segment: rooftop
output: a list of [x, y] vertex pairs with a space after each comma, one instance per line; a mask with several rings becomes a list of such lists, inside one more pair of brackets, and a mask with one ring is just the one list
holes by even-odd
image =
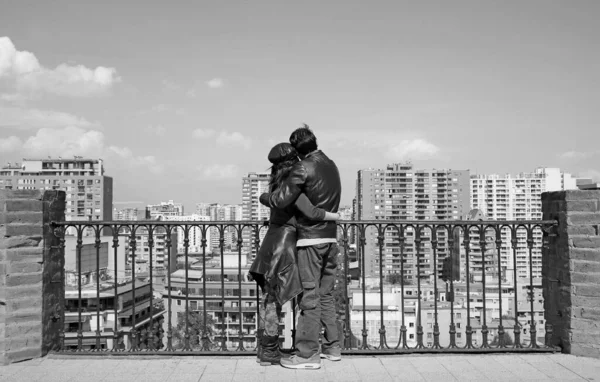
[[481, 381], [588, 381], [596, 379], [600, 372], [600, 360], [561, 354], [533, 354], [441, 355], [424, 354], [396, 356], [347, 356], [340, 362], [324, 361], [320, 370], [291, 370], [276, 366], [263, 367], [258, 365], [253, 356], [201, 356], [173, 357], [65, 356], [51, 355], [47, 357], [0, 367], [0, 381], [27, 382], [75, 381], [84, 380], [88, 382], [103, 381], [175, 381], [180, 382], [195, 381], [289, 381], [462, 381], [466, 380]]

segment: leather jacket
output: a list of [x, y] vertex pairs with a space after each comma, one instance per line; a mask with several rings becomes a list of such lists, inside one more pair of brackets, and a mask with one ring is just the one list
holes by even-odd
[[[272, 193], [265, 193], [260, 196], [260, 202], [271, 208], [284, 209], [294, 202], [301, 193], [305, 194], [314, 206], [329, 212], [338, 212], [341, 195], [341, 182], [338, 169], [334, 162], [319, 150], [310, 153], [301, 161], [295, 164], [283, 185]], [[296, 214], [298, 239], [319, 239], [324, 238], [335, 239], [337, 232], [336, 221], [318, 221], [312, 220], [300, 214]]]

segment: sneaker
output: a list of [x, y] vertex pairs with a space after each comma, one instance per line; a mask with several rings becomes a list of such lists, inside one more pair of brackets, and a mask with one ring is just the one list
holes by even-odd
[[309, 358], [303, 358], [297, 355], [293, 355], [288, 358], [282, 358], [280, 362], [281, 366], [292, 369], [321, 369], [321, 361], [318, 352]]
[[341, 349], [338, 347], [331, 347], [333, 348], [322, 349], [322, 351], [319, 358], [323, 358], [332, 361], [340, 361], [341, 359]]

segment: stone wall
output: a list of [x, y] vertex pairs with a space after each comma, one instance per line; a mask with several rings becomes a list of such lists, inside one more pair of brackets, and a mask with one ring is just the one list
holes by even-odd
[[58, 240], [53, 234], [50, 224], [51, 220], [64, 221], [65, 193], [61, 191], [22, 191], [0, 190], [0, 365], [42, 356], [59, 344], [58, 335], [62, 321], [57, 319], [64, 308], [64, 286], [62, 282], [63, 262]]
[[600, 358], [600, 191], [562, 191], [542, 194], [543, 220], [558, 220], [559, 224], [556, 236], [550, 236], [543, 255], [543, 283], [546, 317], [547, 323], [553, 326], [553, 343], [561, 347], [564, 353]]

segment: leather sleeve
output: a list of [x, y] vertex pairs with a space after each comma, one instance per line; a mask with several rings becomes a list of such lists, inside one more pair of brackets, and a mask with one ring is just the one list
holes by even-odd
[[295, 202], [298, 197], [302, 192], [302, 187], [305, 183], [306, 179], [306, 170], [300, 161], [294, 165], [287, 178], [277, 190], [271, 193], [263, 193], [259, 199], [262, 204], [268, 207], [273, 208], [283, 209]]
[[320, 221], [324, 219], [326, 214], [324, 210], [313, 205], [305, 194], [301, 193], [296, 200], [295, 205], [298, 210], [304, 215], [310, 219]]

